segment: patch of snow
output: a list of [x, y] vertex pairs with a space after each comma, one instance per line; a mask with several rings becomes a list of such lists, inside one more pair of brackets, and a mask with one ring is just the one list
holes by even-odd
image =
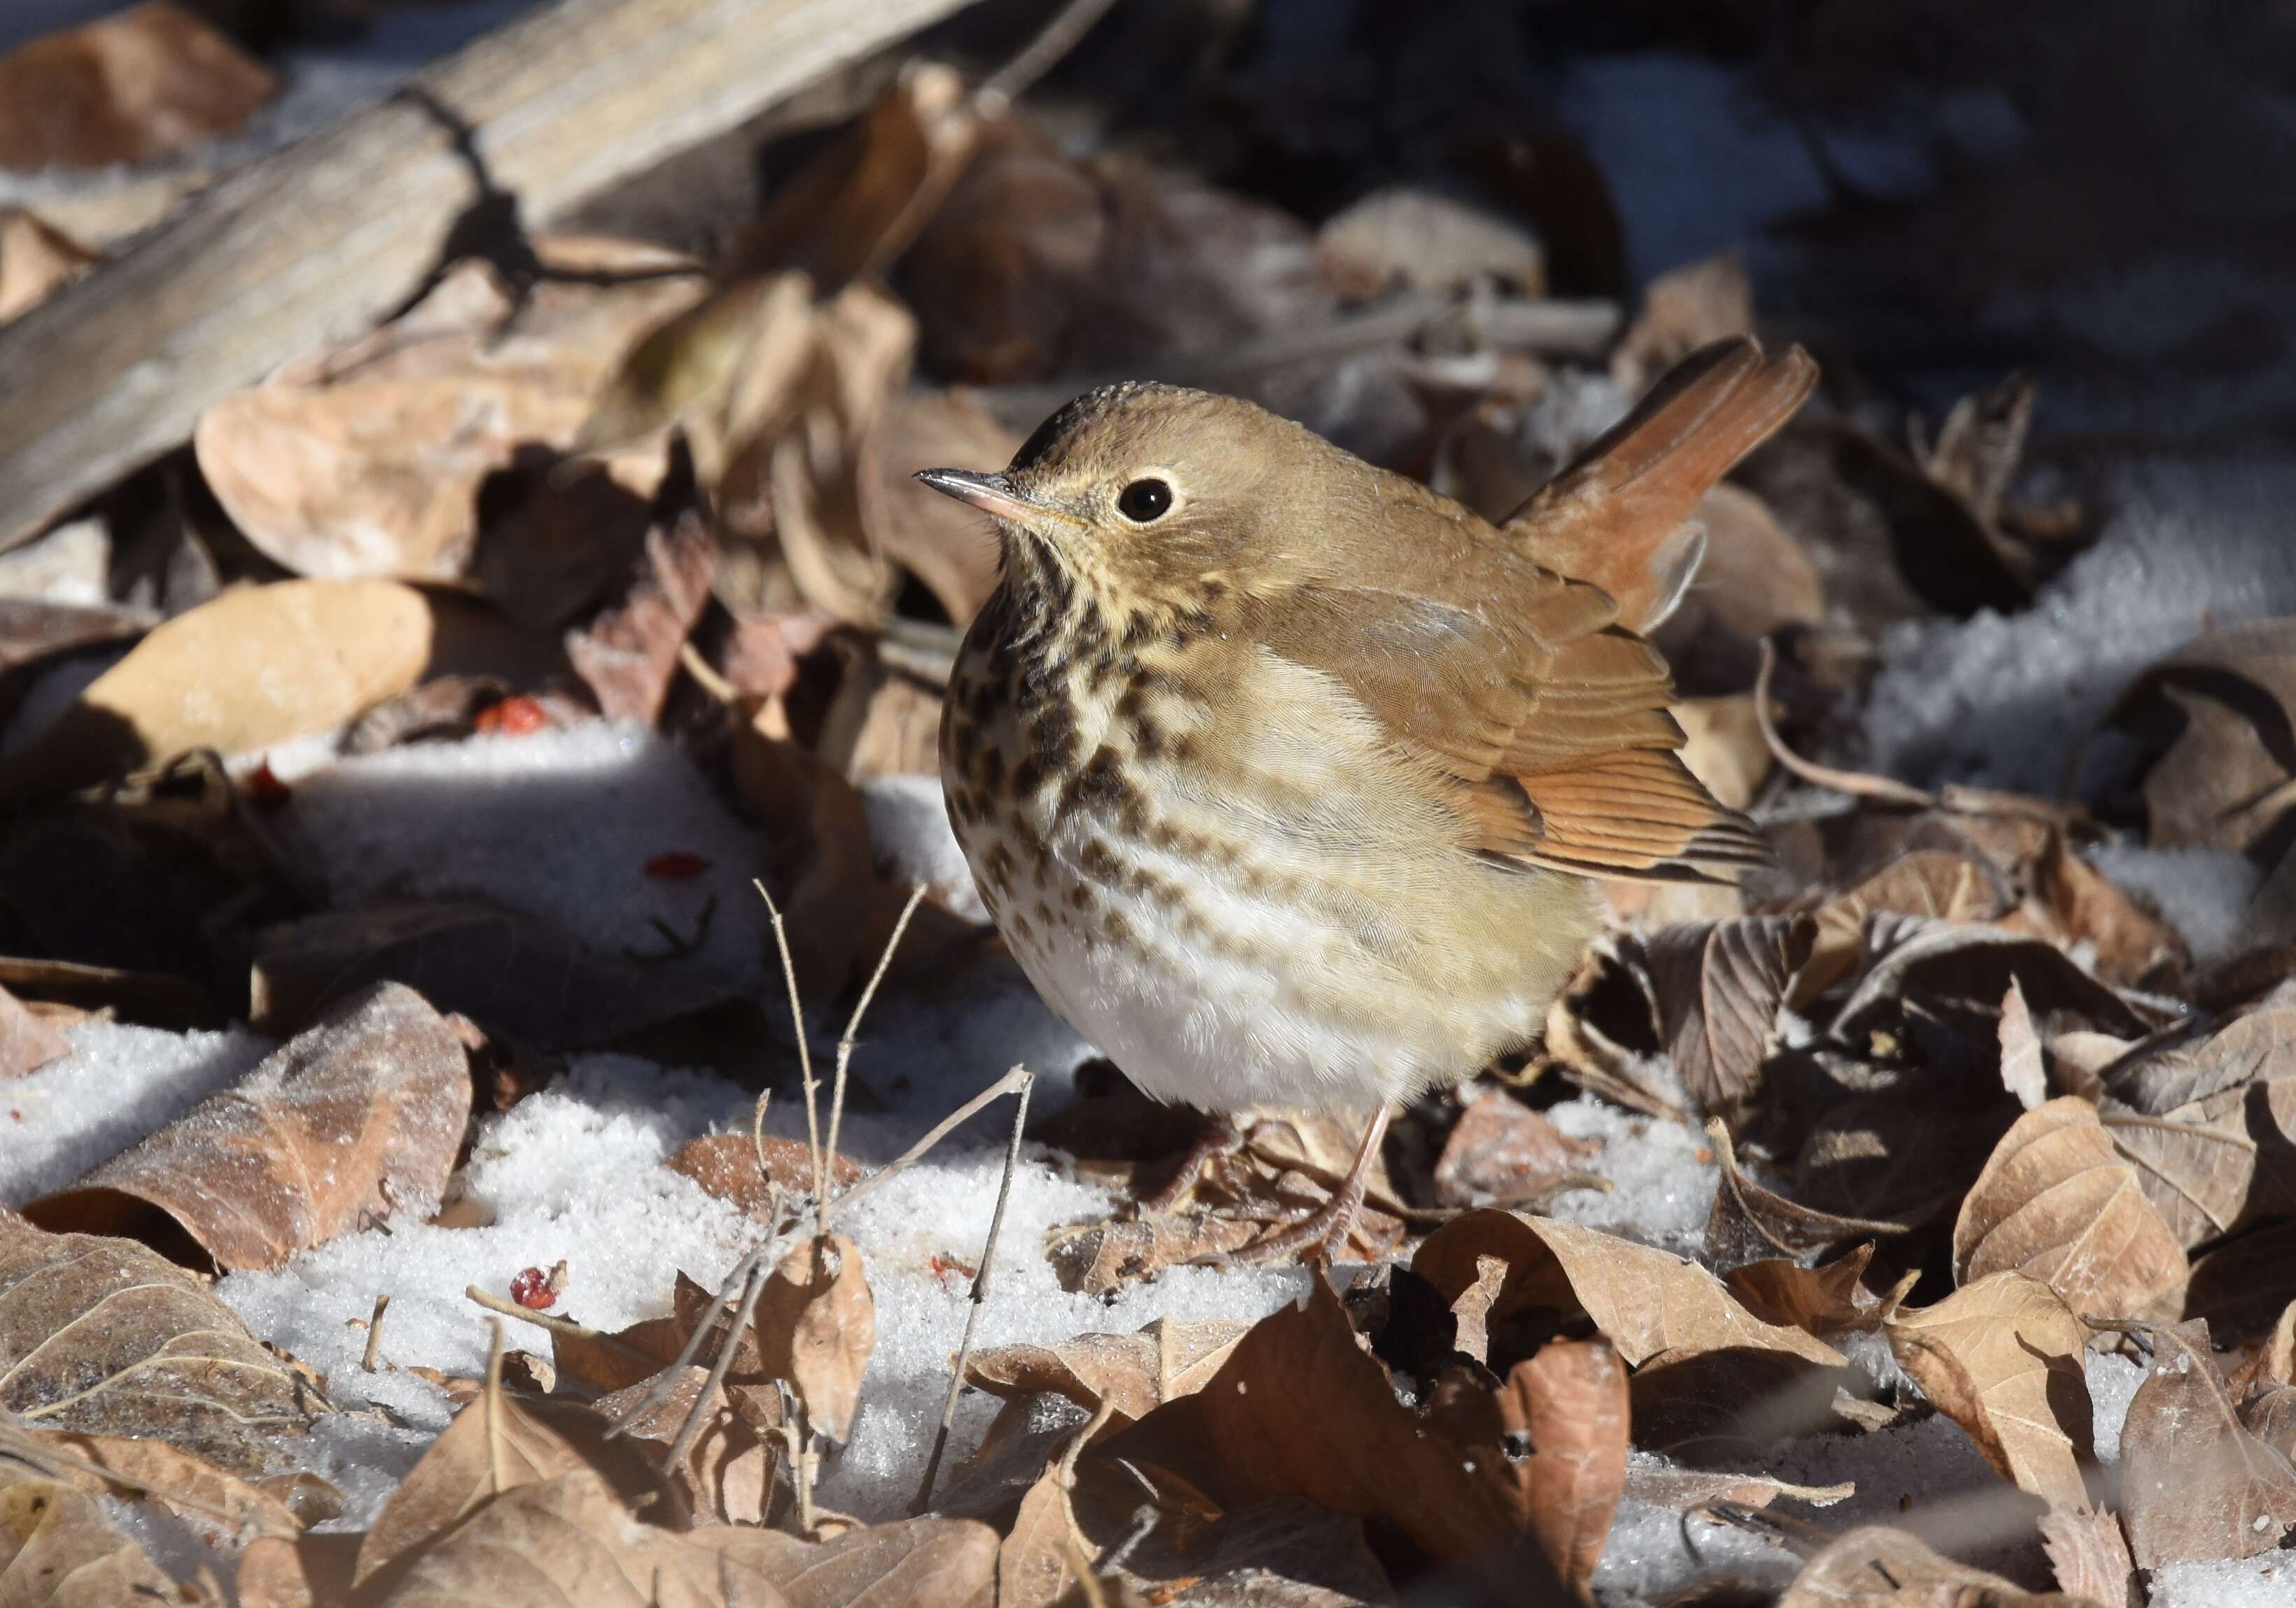
[[1701, 1248], [1718, 1179], [1718, 1167], [1702, 1133], [1683, 1124], [1628, 1112], [1591, 1095], [1582, 1095], [1552, 1107], [1545, 1113], [1565, 1136], [1602, 1141], [1603, 1150], [1575, 1163], [1579, 1169], [1611, 1180], [1611, 1191], [1578, 1190], [1555, 1197], [1544, 1208], [1547, 1214], [1638, 1240], [1693, 1258]]
[[2043, 587], [2032, 609], [2009, 618], [1987, 610], [1968, 619], [1905, 622], [1890, 632], [1864, 719], [1873, 768], [1920, 785], [1960, 781], [2056, 796], [2075, 751], [2136, 674], [2205, 630], [2296, 611], [2296, 544], [2288, 539], [2286, 510], [2296, 504], [2296, 464], [2241, 460], [2209, 463], [2152, 460], [2115, 473], [2106, 502], [2113, 511], [2100, 540]]
[[0, 1083], [0, 1203], [14, 1206], [66, 1185], [241, 1079], [272, 1049], [272, 1041], [242, 1030], [179, 1033], [92, 1020], [64, 1030], [73, 1053], [24, 1077]]
[[990, 919], [947, 816], [943, 789], [937, 776], [891, 775], [873, 779], [860, 789], [874, 847], [882, 863], [888, 862], [899, 878], [928, 883], [938, 901], [968, 920], [985, 923]]
[[2296, 1555], [2284, 1550], [2265, 1553], [2246, 1560], [2170, 1564], [2151, 1573], [2148, 1608], [2288, 1608], [2296, 1602]]
[[2132, 1399], [2147, 1374], [2144, 1366], [2112, 1352], [2092, 1350], [2086, 1358], [2087, 1384], [2092, 1403], [2092, 1430], [2096, 1457], [2101, 1464], [2112, 1464], [2119, 1462], [2121, 1431]]
[[2178, 932], [2201, 964], [2227, 956], [2243, 948], [2249, 928], [2248, 908], [2262, 878], [2257, 865], [2236, 852], [2198, 846], [2152, 849], [2132, 844], [2104, 844], [2086, 851], [2086, 857], [2109, 881], [2149, 904]]

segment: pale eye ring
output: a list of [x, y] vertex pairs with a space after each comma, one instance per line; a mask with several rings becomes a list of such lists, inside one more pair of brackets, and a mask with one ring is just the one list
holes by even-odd
[[1150, 523], [1169, 510], [1174, 501], [1173, 490], [1168, 482], [1159, 478], [1148, 477], [1133, 480], [1123, 488], [1117, 499], [1117, 510], [1128, 521], [1139, 524]]

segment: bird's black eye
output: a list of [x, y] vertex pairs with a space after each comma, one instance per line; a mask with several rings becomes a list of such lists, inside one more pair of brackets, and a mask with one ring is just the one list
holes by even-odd
[[1149, 478], [1135, 480], [1125, 487], [1117, 499], [1118, 509], [1128, 520], [1143, 524], [1154, 521], [1169, 509], [1173, 501], [1172, 491], [1168, 483], [1159, 479]]

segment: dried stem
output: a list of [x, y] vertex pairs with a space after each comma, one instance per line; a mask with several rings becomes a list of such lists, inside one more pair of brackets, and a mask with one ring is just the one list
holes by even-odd
[[797, 979], [783, 915], [760, 878], [752, 882], [766, 904], [783, 969], [791, 1007], [805, 1097], [809, 1144], [814, 1169], [817, 1222], [827, 1197], [827, 1161], [820, 1133], [817, 1091]]
[[1017, 1066], [999, 1080], [999, 1087], [1018, 1077], [1018, 1100], [996, 1206], [978, 1270], [972, 1281], [970, 1309], [943, 1411], [913, 1513], [928, 1511], [938, 1472], [952, 1427], [981, 1310], [988, 1293], [995, 1258], [1019, 1161], [1033, 1075]]
[[376, 1368], [384, 1317], [391, 1299], [388, 1293], [381, 1293], [376, 1297], [368, 1325], [368, 1332], [360, 1365], [362, 1371], [372, 1374]]
[[984, 82], [975, 94], [975, 103], [984, 113], [996, 114], [1036, 83], [1065, 55], [1070, 53], [1111, 7], [1115, 0], [1070, 0], [1023, 50]]
[[[909, 923], [927, 890], [924, 882], [914, 883], [874, 969], [861, 995], [836, 1048], [826, 1147], [826, 1166], [834, 1171], [847, 1089], [849, 1068], [859, 1025], [887, 972]], [[825, 1224], [817, 1218], [816, 1233], [825, 1232]]]
[[849, 1206], [916, 1162], [957, 1127], [1003, 1095], [1027, 1088], [1034, 1078], [1024, 1067], [1016, 1066], [941, 1121], [903, 1154], [839, 1197], [833, 1204], [839, 1208]]
[[[709, 1374], [664, 1457], [664, 1469], [674, 1474], [696, 1439], [737, 1353], [741, 1337], [750, 1323], [770, 1271], [758, 1259], [746, 1282], [742, 1300], [726, 1342], [721, 1346]], [[672, 1376], [685, 1373], [682, 1366]]]
[[[762, 1180], [771, 1188], [771, 1173], [764, 1146], [764, 1128], [772, 1091], [769, 1087], [761, 1092], [754, 1109], [752, 1133], [753, 1154]], [[769, 1218], [778, 1215], [778, 1199], [776, 1195], [767, 1214]]]
[[680, 665], [695, 682], [714, 699], [724, 704], [735, 704], [742, 695], [739, 691], [710, 665], [689, 638], [680, 644], [678, 654]]
[[1807, 782], [1853, 796], [1920, 808], [1935, 808], [1939, 800], [1930, 793], [1888, 777], [1825, 767], [1801, 758], [1785, 745], [1770, 718], [1768, 704], [1776, 654], [1772, 642], [1766, 636], [1760, 643], [1761, 660], [1754, 695], [1754, 707], [1759, 731], [1775, 760], [1789, 773]]
[[466, 1298], [488, 1309], [548, 1331], [553, 1333], [597, 1342], [619, 1350], [627, 1356], [645, 1361], [651, 1368], [658, 1359], [613, 1334], [594, 1329], [578, 1322], [530, 1310], [472, 1284], [465, 1289]]
[[498, 1496], [509, 1488], [505, 1472], [500, 1407], [502, 1386], [501, 1380], [505, 1336], [500, 1318], [490, 1318], [491, 1339], [483, 1397], [485, 1407], [489, 1473], [493, 1493]]

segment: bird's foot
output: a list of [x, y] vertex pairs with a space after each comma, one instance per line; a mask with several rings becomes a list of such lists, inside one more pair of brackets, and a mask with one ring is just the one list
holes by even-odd
[[1245, 1136], [1232, 1118], [1225, 1113], [1203, 1113], [1197, 1132], [1180, 1159], [1173, 1177], [1138, 1201], [1138, 1216], [1145, 1218], [1170, 1215], [1182, 1204], [1212, 1165], [1241, 1153], [1245, 1144]]

